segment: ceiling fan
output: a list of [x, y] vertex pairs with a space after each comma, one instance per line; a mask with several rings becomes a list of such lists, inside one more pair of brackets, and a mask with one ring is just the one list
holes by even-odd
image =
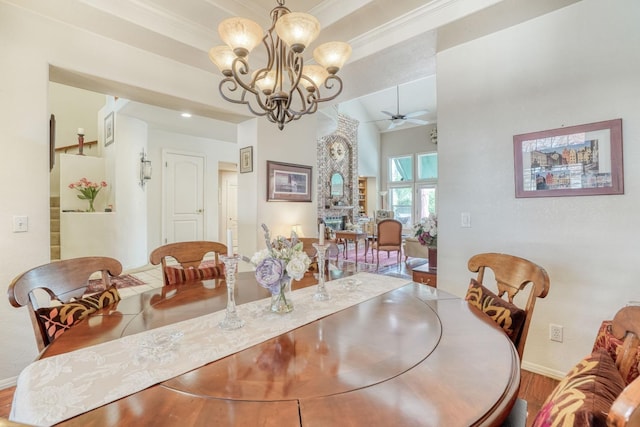
[[400, 114], [399, 103], [399, 86], [396, 86], [397, 96], [397, 110], [396, 114], [391, 113], [387, 111], [380, 111], [385, 114], [391, 117], [388, 119], [382, 119], [385, 120], [390, 120], [391, 122], [386, 130], [391, 130], [398, 126], [400, 126], [407, 122], [420, 125], [424, 125], [429, 123], [428, 121], [414, 118], [424, 115], [429, 112], [425, 110], [416, 111], [406, 114]]

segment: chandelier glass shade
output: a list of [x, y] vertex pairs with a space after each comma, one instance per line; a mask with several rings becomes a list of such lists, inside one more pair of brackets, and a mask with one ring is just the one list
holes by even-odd
[[[329, 101], [337, 97], [342, 92], [342, 81], [336, 74], [348, 59], [352, 48], [345, 42], [328, 42], [317, 47], [312, 54], [317, 65], [306, 65], [302, 55], [320, 33], [320, 24], [316, 18], [306, 13], [291, 12], [284, 5], [284, 0], [277, 0], [278, 5], [271, 11], [272, 26], [265, 32], [255, 21], [238, 17], [229, 18], [220, 23], [218, 30], [224, 45], [211, 48], [208, 56], [224, 76], [219, 85], [220, 94], [224, 99], [233, 103], [246, 104], [251, 112], [258, 116], [265, 116], [282, 130], [286, 123], [317, 111], [318, 103]], [[262, 42], [267, 54], [266, 64], [252, 68], [249, 62], [249, 53]]]

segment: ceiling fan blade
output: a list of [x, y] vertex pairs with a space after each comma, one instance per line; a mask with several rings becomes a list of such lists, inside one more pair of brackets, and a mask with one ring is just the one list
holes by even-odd
[[410, 123], [421, 125], [425, 125], [429, 123], [428, 121], [423, 120], [419, 119], [407, 118], [407, 121]]
[[395, 128], [396, 127], [396, 123], [393, 121], [392, 121], [387, 128], [387, 130], [391, 130]]
[[381, 111], [382, 113], [388, 115], [392, 117], [395, 115], [387, 111]]
[[428, 114], [428, 111], [424, 110], [420, 110], [422, 111], [416, 111], [405, 115], [405, 117], [410, 118], [416, 117]]

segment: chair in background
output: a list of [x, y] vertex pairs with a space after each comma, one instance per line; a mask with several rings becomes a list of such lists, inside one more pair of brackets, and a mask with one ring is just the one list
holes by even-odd
[[394, 219], [394, 211], [390, 210], [381, 210], [383, 209], [374, 211], [374, 221], [376, 224], [386, 219]]
[[394, 219], [384, 219], [377, 224], [377, 233], [376, 240], [370, 243], [372, 257], [373, 259], [373, 254], [374, 248], [377, 252], [376, 264], [379, 265], [379, 255], [380, 251], [386, 251], [388, 258], [391, 251], [397, 251], [398, 264], [401, 258], [402, 240], [402, 223]]
[[[549, 291], [550, 283], [548, 275], [544, 268], [528, 260], [511, 255], [496, 253], [483, 253], [472, 256], [468, 262], [468, 270], [479, 273], [475, 281], [483, 287], [474, 287], [473, 282], [467, 294], [467, 300], [474, 305], [496, 320], [505, 321], [504, 308], [513, 312], [519, 310], [513, 303], [514, 296], [531, 282], [532, 286], [525, 307], [519, 311], [523, 311], [522, 326], [510, 337], [514, 343], [521, 361], [528, 332], [537, 298], [544, 298]], [[487, 289], [482, 286], [486, 267], [491, 270], [495, 278], [498, 292], [494, 295]], [[487, 298], [494, 298], [493, 302], [487, 300]], [[480, 299], [476, 297], [482, 293]], [[508, 297], [506, 302], [504, 296]]]
[[[52, 262], [33, 268], [17, 276], [10, 284], [8, 290], [8, 297], [12, 306], [17, 307], [27, 306], [34, 330], [38, 348], [41, 352], [51, 341], [76, 321], [85, 317], [100, 308], [119, 299], [119, 295], [115, 298], [109, 288], [111, 277], [120, 275], [122, 271], [122, 265], [118, 260], [107, 257], [83, 257]], [[86, 301], [81, 299], [87, 290], [89, 278], [96, 272], [101, 272], [101, 278], [109, 296], [106, 300], [100, 296], [96, 300]], [[42, 311], [50, 308], [55, 309], [64, 316], [71, 316], [63, 321], [66, 328], [55, 328], [48, 324]], [[48, 307], [41, 305], [34, 291], [42, 288], [49, 296], [49, 303], [56, 301], [64, 305]], [[80, 301], [74, 304], [71, 300]]]
[[[219, 242], [205, 241], [190, 241], [166, 244], [153, 250], [150, 255], [150, 260], [151, 264], [156, 265], [161, 264], [163, 276], [164, 285], [172, 285], [181, 283], [191, 280], [202, 280], [213, 279], [223, 274], [223, 266], [219, 260], [219, 254], [227, 254], [227, 246]], [[175, 265], [166, 263], [168, 258], [172, 258], [179, 264]], [[209, 260], [203, 260], [208, 253], [213, 253], [213, 259]]]

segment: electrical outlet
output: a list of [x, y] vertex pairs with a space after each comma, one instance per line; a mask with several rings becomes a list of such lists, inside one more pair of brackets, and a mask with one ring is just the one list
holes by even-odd
[[563, 326], [554, 324], [550, 324], [549, 327], [549, 337], [550, 341], [563, 342]]

